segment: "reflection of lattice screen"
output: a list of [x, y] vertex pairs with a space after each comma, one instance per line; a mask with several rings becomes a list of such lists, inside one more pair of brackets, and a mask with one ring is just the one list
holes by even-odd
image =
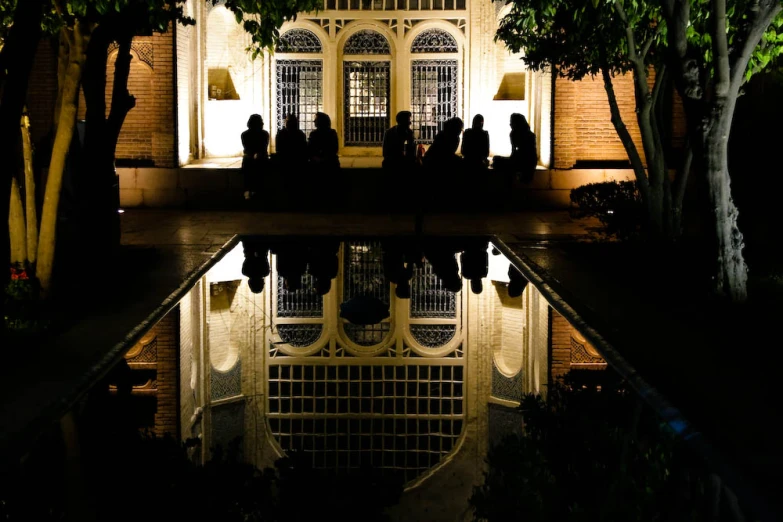
[[[238, 438], [244, 436], [244, 417], [245, 413], [244, 402], [238, 401], [211, 407], [212, 420], [211, 441], [212, 447], [220, 447], [224, 449], [228, 448], [230, 444]], [[239, 447], [240, 451], [244, 445], [240, 444]]]
[[[318, 468], [349, 469], [369, 465], [410, 481], [441, 461], [455, 446], [464, 424], [464, 360], [462, 348], [461, 306], [456, 294], [445, 290], [428, 263], [414, 274], [411, 287], [410, 313], [397, 318], [391, 284], [386, 280], [383, 268], [383, 250], [381, 241], [358, 240], [343, 243], [340, 256], [342, 280], [336, 283], [323, 302], [309, 299], [313, 280], [306, 275], [300, 292], [280, 298], [281, 284], [272, 288], [279, 293], [272, 296], [277, 335], [287, 347], [269, 344], [266, 421], [283, 451], [302, 449]], [[360, 295], [372, 296], [389, 305], [392, 317], [374, 325], [355, 325], [339, 318], [334, 322], [324, 315], [327, 310], [336, 314], [340, 304]], [[417, 354], [402, 337], [403, 325], [407, 325], [414, 343], [419, 343]], [[346, 347], [346, 339], [368, 351], [362, 352]], [[440, 350], [454, 342], [453, 348], [432, 355], [432, 351]], [[316, 343], [323, 343], [317, 351], [307, 348]]]
[[299, 449], [312, 456], [314, 466], [321, 468], [350, 469], [370, 465], [392, 474], [401, 474], [407, 482], [437, 463], [453, 449], [462, 429], [464, 418], [464, 367], [429, 364], [403, 366], [379, 365], [345, 366], [292, 365], [269, 366], [268, 419], [270, 428], [283, 450]]
[[511, 401], [520, 402], [523, 394], [523, 372], [520, 371], [512, 377], [506, 377], [500, 372], [493, 360], [492, 377], [492, 389], [491, 396], [497, 398]]
[[284, 288], [284, 280], [281, 276], [277, 278], [278, 283], [277, 292], [277, 307], [276, 312], [278, 317], [307, 317], [311, 318], [322, 317], [323, 313], [323, 300], [321, 296], [316, 293], [314, 286], [314, 279], [308, 272], [301, 277], [301, 289], [294, 291], [289, 291]]
[[427, 261], [421, 269], [415, 267], [411, 283], [410, 316], [414, 318], [456, 318], [456, 298], [455, 293], [443, 288], [442, 280], [435, 275], [431, 265]]
[[606, 366], [606, 362], [602, 357], [591, 354], [583, 343], [581, 343], [573, 337], [570, 338], [571, 350], [571, 366]]
[[354, 297], [364, 295], [375, 297], [385, 304], [390, 304], [389, 284], [386, 280], [383, 271], [383, 261], [381, 243], [376, 241], [356, 241], [345, 244], [343, 287], [343, 302]]

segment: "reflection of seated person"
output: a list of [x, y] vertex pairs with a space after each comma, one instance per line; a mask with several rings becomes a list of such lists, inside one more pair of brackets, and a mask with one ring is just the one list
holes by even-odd
[[304, 132], [300, 129], [298, 117], [294, 114], [288, 114], [285, 121], [285, 126], [279, 130], [276, 136], [276, 147], [275, 162], [277, 167], [283, 169], [291, 169], [299, 172], [298, 168], [304, 166], [307, 160], [308, 151], [307, 148], [307, 138]]

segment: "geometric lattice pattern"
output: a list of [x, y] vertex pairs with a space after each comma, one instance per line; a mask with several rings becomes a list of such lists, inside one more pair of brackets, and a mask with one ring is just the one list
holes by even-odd
[[410, 318], [456, 318], [456, 294], [443, 288], [442, 280], [435, 274], [430, 263], [425, 262], [422, 269], [415, 266], [411, 280]]
[[384, 134], [390, 125], [390, 90], [391, 61], [349, 61], [343, 61], [344, 89], [344, 145], [349, 146], [380, 146], [383, 141]]
[[126, 359], [128, 363], [157, 363], [157, 336], [152, 341], [142, 347], [141, 352], [137, 355], [131, 358]]
[[276, 53], [322, 53], [322, 46], [318, 37], [310, 31], [305, 29], [292, 29], [281, 35], [275, 50]]
[[[211, 443], [213, 447], [219, 446], [226, 449], [232, 441], [244, 435], [245, 404], [243, 400], [231, 403], [211, 406]], [[242, 446], [240, 443], [240, 453]]]
[[571, 340], [571, 365], [605, 365], [606, 361], [602, 357], [591, 355], [587, 350], [584, 344], [578, 341], [572, 335]]
[[241, 360], [237, 359], [233, 367], [226, 371], [219, 370], [212, 366], [210, 371], [211, 385], [211, 400], [216, 400], [241, 395]]
[[390, 46], [387, 39], [381, 34], [372, 30], [361, 30], [350, 36], [345, 45], [344, 50], [344, 55], [386, 55], [391, 54]]
[[462, 10], [466, 9], [466, 0], [324, 0], [325, 9], [330, 10], [373, 11], [392, 11], [396, 10], [405, 11], [424, 10], [428, 11], [435, 10]]
[[277, 327], [277, 332], [280, 337], [281, 341], [295, 347], [306, 347], [315, 343], [321, 336], [323, 329], [323, 325], [315, 324], [279, 324]]
[[343, 302], [348, 301], [354, 297], [365, 296], [374, 297], [386, 305], [390, 305], [390, 294], [389, 283], [385, 278], [383, 270], [383, 257], [381, 243], [377, 241], [353, 241], [345, 243], [344, 255]]
[[276, 60], [276, 103], [277, 129], [284, 128], [285, 119], [290, 113], [297, 116], [302, 130], [307, 136], [314, 128], [314, 118], [316, 113], [323, 111], [323, 64], [321, 60]]
[[[134, 41], [131, 45], [131, 51], [135, 53], [140, 61], [146, 64], [151, 68], [154, 68], [154, 48], [152, 44], [148, 42], [138, 42]], [[116, 42], [112, 42], [107, 49], [107, 55], [109, 55], [120, 47]]]
[[464, 418], [464, 367], [437, 364], [337, 366], [282, 364], [269, 366], [267, 418], [271, 431], [283, 450], [297, 449], [309, 454], [316, 468], [347, 469], [369, 465], [391, 474], [401, 474], [407, 482], [436, 464], [453, 449], [462, 430]]
[[493, 446], [502, 440], [507, 436], [512, 435], [521, 436], [523, 433], [524, 420], [520, 411], [515, 407], [510, 407], [492, 403], [488, 405], [488, 413], [489, 419], [488, 423], [489, 441], [489, 447]]
[[500, 372], [493, 360], [492, 375], [492, 387], [491, 396], [500, 399], [511, 401], [520, 402], [523, 394], [523, 371], [520, 370], [517, 374], [512, 377], [506, 377]]
[[457, 60], [412, 60], [411, 65], [411, 94], [412, 128], [418, 140], [423, 143], [432, 143], [436, 134], [442, 129], [445, 121], [457, 115], [458, 93]]
[[358, 325], [350, 323], [344, 323], [343, 327], [346, 335], [351, 341], [360, 346], [374, 346], [382, 343], [390, 331], [390, 323], [385, 322], [369, 325]]
[[418, 35], [414, 40], [411, 46], [411, 53], [447, 53], [458, 52], [458, 46], [456, 41], [448, 32], [438, 29], [429, 29]]
[[421, 325], [413, 324], [409, 326], [412, 337], [423, 347], [434, 348], [443, 346], [453, 339], [456, 333], [456, 325]]
[[323, 317], [323, 298], [316, 291], [314, 285], [314, 278], [309, 274], [304, 274], [301, 278], [301, 288], [294, 291], [285, 290], [284, 278], [278, 276], [277, 301], [277, 308], [276, 313], [277, 317], [318, 318]]

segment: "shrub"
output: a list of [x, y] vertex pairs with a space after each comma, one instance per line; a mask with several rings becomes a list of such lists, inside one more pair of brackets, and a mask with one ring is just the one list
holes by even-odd
[[611, 181], [584, 185], [573, 189], [570, 194], [570, 199], [575, 208], [571, 210], [572, 217], [596, 217], [606, 228], [601, 232], [610, 237], [614, 237], [620, 240], [629, 240], [639, 236], [645, 219], [645, 211], [641, 198], [634, 181]]
[[696, 520], [700, 485], [690, 491], [683, 491], [679, 482], [692, 468], [692, 462], [671, 430], [620, 381], [605, 374], [606, 378], [577, 381], [567, 376], [564, 383], [557, 381], [551, 384], [546, 399], [536, 394], [525, 394], [520, 406], [524, 423], [523, 434], [511, 434], [489, 449], [484, 483], [475, 488], [470, 500], [475, 521], [535, 520], [540, 522], [637, 521]]

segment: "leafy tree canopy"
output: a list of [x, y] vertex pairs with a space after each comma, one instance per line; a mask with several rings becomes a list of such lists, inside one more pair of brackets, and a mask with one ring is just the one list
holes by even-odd
[[298, 13], [318, 11], [323, 9], [323, 0], [210, 0], [214, 6], [221, 3], [235, 15], [236, 20], [252, 38], [252, 42], [248, 49], [254, 59], [266, 49], [272, 50], [280, 35], [278, 30], [285, 22], [295, 20]]
[[[665, 57], [667, 38], [667, 27], [662, 11], [662, 2], [641, 0], [513, 0], [511, 10], [502, 20], [495, 38], [504, 42], [510, 51], [524, 53], [524, 61], [531, 69], [538, 70], [554, 66], [560, 75], [575, 80], [598, 74], [603, 64], [613, 73], [629, 72], [633, 67], [632, 59], [641, 57], [648, 66], [658, 66]], [[687, 33], [688, 45], [697, 51], [707, 73], [712, 74], [713, 49], [709, 26], [714, 20], [713, 2], [709, 0], [690, 1], [690, 17]], [[779, 14], [765, 31], [761, 42], [755, 49], [745, 74], [748, 80], [752, 74], [761, 70], [783, 51], [783, 15]], [[747, 36], [750, 15], [754, 0], [728, 0], [726, 8], [726, 30], [730, 46]]]

